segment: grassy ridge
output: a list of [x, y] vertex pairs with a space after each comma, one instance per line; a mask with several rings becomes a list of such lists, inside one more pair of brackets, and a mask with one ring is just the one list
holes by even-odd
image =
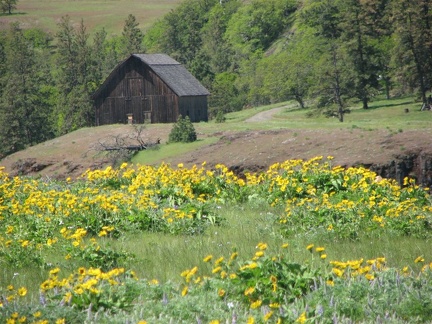
[[[133, 159], [133, 163], [144, 164], [152, 164], [156, 161], [163, 161], [177, 155], [192, 151], [201, 146], [216, 142], [220, 138], [219, 131], [248, 131], [252, 130], [303, 129], [317, 130], [324, 129], [347, 129], [352, 130], [357, 128], [369, 131], [380, 130], [386, 130], [391, 134], [411, 130], [429, 130], [432, 120], [432, 113], [425, 111], [420, 111], [421, 104], [415, 101], [413, 97], [387, 99], [378, 98], [370, 104], [370, 109], [366, 110], [362, 109], [359, 104], [354, 103], [350, 106], [351, 112], [345, 116], [345, 122], [341, 123], [335, 118], [327, 118], [323, 116], [314, 115], [314, 108], [301, 109], [293, 101], [252, 108], [226, 114], [226, 123], [216, 123], [212, 121], [206, 123], [198, 123], [194, 125], [197, 131], [201, 134], [212, 136], [191, 144], [177, 144], [163, 145], [159, 151], [145, 152], [138, 153]], [[282, 108], [279, 113], [275, 114], [271, 119], [264, 122], [245, 122], [249, 117], [274, 108]], [[405, 113], [405, 109], [409, 109], [409, 113]], [[156, 124], [148, 127], [158, 127]]]
[[83, 19], [86, 26], [90, 32], [96, 29], [105, 28], [109, 36], [120, 34], [126, 19], [129, 14], [133, 14], [137, 19], [140, 24], [140, 28], [146, 29], [159, 18], [177, 6], [182, 1], [178, 0], [106, 0], [92, 1], [80, 0], [76, 1], [60, 0], [56, 1], [32, 0], [20, 0], [17, 6], [17, 10], [11, 15], [0, 15], [0, 28], [7, 28], [10, 23], [17, 21], [21, 23], [25, 28], [38, 28], [55, 33], [57, 29], [57, 24], [62, 16], [70, 15], [72, 22], [78, 23]]

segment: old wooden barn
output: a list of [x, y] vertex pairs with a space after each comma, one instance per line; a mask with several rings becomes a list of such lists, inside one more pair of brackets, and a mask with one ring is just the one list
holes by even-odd
[[93, 95], [95, 106], [95, 117], [96, 125], [131, 122], [140, 124], [145, 122], [156, 123], [167, 123], [176, 122], [179, 116], [189, 116], [191, 122], [208, 121], [208, 99], [209, 92], [184, 66], [167, 55], [163, 54], [132, 54], [130, 57], [116, 67], [97, 91]]

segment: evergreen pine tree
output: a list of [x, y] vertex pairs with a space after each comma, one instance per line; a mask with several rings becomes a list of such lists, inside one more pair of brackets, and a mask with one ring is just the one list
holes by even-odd
[[135, 54], [143, 52], [142, 44], [144, 35], [143, 35], [142, 31], [138, 28], [139, 24], [136, 20], [135, 16], [130, 13], [125, 22], [122, 34], [123, 46], [123, 55], [125, 58], [131, 54]]
[[33, 49], [32, 45], [24, 36], [22, 31], [19, 27], [18, 22], [11, 25], [6, 39], [5, 54], [5, 77], [2, 82], [4, 87], [0, 103], [0, 140], [2, 144], [0, 147], [0, 155], [6, 155], [22, 149], [29, 145], [32, 145], [45, 140], [52, 136], [50, 121], [49, 117], [50, 113], [49, 108], [45, 104], [43, 97], [44, 93], [43, 89], [45, 85], [41, 80], [43, 80], [37, 65], [38, 53]]

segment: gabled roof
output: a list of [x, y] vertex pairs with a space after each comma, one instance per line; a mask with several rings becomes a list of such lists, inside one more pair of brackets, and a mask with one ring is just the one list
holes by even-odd
[[118, 69], [129, 61], [130, 59], [134, 58], [138, 59], [151, 68], [168, 86], [173, 92], [179, 96], [206, 96], [210, 95], [209, 91], [181, 64], [172, 58], [165, 54], [133, 54], [127, 59], [118, 65], [94, 94], [93, 98], [97, 97], [100, 91], [109, 81]]

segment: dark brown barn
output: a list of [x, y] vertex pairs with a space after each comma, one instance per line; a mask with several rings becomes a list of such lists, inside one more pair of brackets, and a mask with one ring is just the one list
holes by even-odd
[[180, 114], [184, 117], [189, 116], [191, 122], [208, 121], [208, 105], [207, 100], [209, 92], [200, 82], [179, 63], [167, 55], [163, 54], [132, 54], [130, 57], [116, 67], [93, 96], [95, 104], [95, 115], [96, 125], [131, 122], [140, 124], [145, 122], [156, 123], [167, 123], [176, 122]]

